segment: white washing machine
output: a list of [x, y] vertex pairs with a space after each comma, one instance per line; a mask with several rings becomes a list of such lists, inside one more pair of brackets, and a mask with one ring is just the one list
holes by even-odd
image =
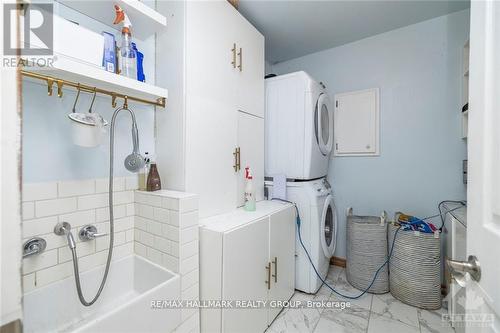
[[[332, 195], [330, 186], [326, 179], [322, 178], [317, 180], [309, 181], [287, 182], [287, 200], [296, 203], [298, 208], [301, 220], [301, 225], [300, 229], [302, 241], [308, 252], [314, 265], [324, 280], [328, 272], [330, 258], [333, 256], [336, 244], [337, 224], [337, 214]], [[315, 272], [298, 238], [298, 231], [296, 227], [296, 250], [295, 289], [308, 293], [314, 293], [318, 291], [322, 283]], [[266, 181], [266, 193], [269, 200], [273, 197], [273, 183], [270, 181]]]
[[328, 95], [323, 85], [311, 78], [306, 72], [301, 71], [293, 73], [274, 77], [266, 79], [265, 146], [265, 176], [270, 177], [279, 174], [284, 174], [289, 179], [307, 180], [320, 178], [327, 175], [329, 159], [333, 144], [333, 108]]

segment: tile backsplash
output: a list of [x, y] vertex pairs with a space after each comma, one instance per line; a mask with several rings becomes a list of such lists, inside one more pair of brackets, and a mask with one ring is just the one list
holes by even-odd
[[[53, 233], [54, 226], [59, 222], [70, 222], [77, 245], [76, 249], [81, 273], [99, 265], [104, 265], [107, 258], [109, 240], [108, 236], [82, 243], [77, 235], [80, 228], [87, 224], [95, 225], [99, 233], [107, 233], [109, 229], [108, 179], [92, 179], [87, 180], [24, 184], [22, 209], [23, 221], [22, 230], [23, 242], [34, 236], [45, 238], [48, 248], [41, 254], [23, 259], [23, 289], [25, 293], [59, 280], [73, 276], [73, 268], [71, 252], [68, 247], [66, 237], [58, 236]], [[114, 199], [115, 237], [113, 260], [135, 253], [180, 275], [181, 281], [181, 298], [185, 300], [199, 300], [198, 196], [188, 193], [164, 190], [155, 192], [137, 191], [138, 186], [137, 177], [121, 177], [114, 180]], [[199, 311], [195, 309], [181, 309], [182, 324], [176, 329], [177, 333], [199, 331]]]
[[[44, 238], [47, 243], [47, 249], [41, 254], [23, 259], [23, 289], [25, 293], [37, 288], [67, 277], [73, 274], [71, 253], [68, 247], [66, 238], [53, 233], [54, 226], [59, 222], [70, 222], [77, 245], [77, 253], [81, 272], [106, 263], [109, 235], [89, 242], [80, 242], [77, 236], [78, 231], [83, 225], [93, 224], [97, 227], [98, 232], [107, 233], [109, 228], [108, 179], [93, 179], [87, 180], [24, 184], [22, 192], [22, 210], [23, 222], [22, 229], [23, 243], [30, 238], [35, 236]], [[114, 181], [114, 197], [115, 239], [113, 256], [114, 260], [133, 253], [134, 245], [134, 192], [137, 188], [137, 177], [117, 177]]]

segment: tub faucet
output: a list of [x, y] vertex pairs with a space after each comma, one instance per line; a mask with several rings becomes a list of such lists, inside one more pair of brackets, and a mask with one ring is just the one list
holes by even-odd
[[76, 243], [73, 236], [71, 232], [71, 225], [67, 222], [58, 222], [54, 228], [54, 233], [57, 235], [62, 236], [66, 236], [68, 241], [68, 245], [70, 249], [74, 249], [76, 247]]

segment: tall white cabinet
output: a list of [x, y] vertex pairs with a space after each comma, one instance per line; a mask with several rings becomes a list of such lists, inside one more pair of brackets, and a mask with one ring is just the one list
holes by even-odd
[[226, 0], [216, 1], [158, 1], [158, 11], [167, 17], [169, 23], [167, 31], [157, 35], [157, 84], [171, 87], [166, 112], [157, 113], [156, 129], [158, 164], [163, 186], [198, 194], [200, 199], [200, 217], [206, 217], [228, 212], [244, 204], [244, 170], [247, 165], [253, 170], [257, 201], [263, 199], [264, 172], [264, 37], [237, 11]]

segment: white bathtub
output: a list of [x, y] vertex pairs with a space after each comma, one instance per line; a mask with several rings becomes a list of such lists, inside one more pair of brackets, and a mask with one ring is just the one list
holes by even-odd
[[[73, 276], [28, 293], [24, 295], [24, 332], [125, 332], [170, 332], [181, 323], [180, 309], [151, 309], [151, 300], [173, 300], [180, 299], [180, 280], [179, 276], [141, 257], [132, 255], [112, 262], [105, 287], [98, 301], [90, 307], [83, 306], [79, 301]], [[83, 291], [88, 301], [94, 295], [99, 285], [104, 269], [104, 265], [81, 274]]]

